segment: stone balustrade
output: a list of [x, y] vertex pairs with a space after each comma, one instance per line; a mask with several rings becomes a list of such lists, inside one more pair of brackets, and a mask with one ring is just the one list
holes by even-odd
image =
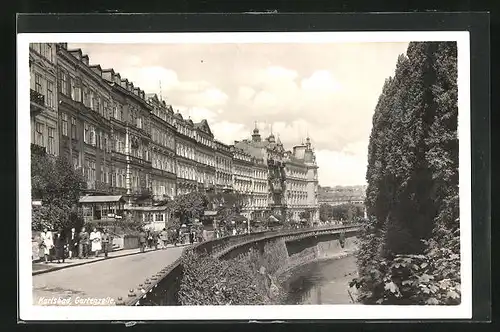
[[[318, 236], [339, 233], [353, 233], [359, 231], [360, 224], [353, 224], [351, 225], [344, 225], [326, 226], [303, 229], [270, 231], [223, 237], [199, 243], [192, 247], [196, 252], [209, 254], [220, 259], [226, 259], [232, 257], [231, 253], [236, 253], [236, 256], [248, 251], [251, 247], [283, 237], [285, 241], [293, 241], [313, 236]], [[181, 257], [154, 275], [146, 278], [144, 282], [116, 301], [117, 305], [126, 305], [133, 306], [150, 304], [155, 305], [155, 299], [161, 298], [162, 305], [179, 305], [177, 298], [177, 292], [180, 286], [180, 281], [182, 277]]]

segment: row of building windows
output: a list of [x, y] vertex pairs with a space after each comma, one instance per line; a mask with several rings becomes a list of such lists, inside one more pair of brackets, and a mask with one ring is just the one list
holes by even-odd
[[196, 181], [196, 171], [195, 167], [190, 165], [178, 164], [177, 167], [177, 177], [184, 179], [195, 181]]
[[152, 152], [152, 167], [158, 169], [172, 173], [175, 173], [175, 161], [173, 157], [163, 155], [156, 152]]
[[56, 128], [48, 126], [40, 122], [35, 122], [35, 129], [34, 142], [36, 145], [45, 147], [48, 154], [54, 155], [57, 153], [56, 146]]
[[176, 193], [175, 186], [175, 181], [157, 179], [153, 179], [152, 182], [152, 187], [153, 195], [156, 196], [162, 196], [167, 195], [173, 197], [175, 196], [175, 191]]
[[216, 184], [219, 185], [226, 186], [230, 186], [232, 183], [232, 174], [217, 172], [215, 177], [216, 179]]
[[152, 141], [160, 145], [168, 148], [172, 150], [175, 150], [175, 140], [172, 134], [154, 127], [152, 129]]
[[32, 89], [44, 97], [44, 102], [45, 106], [51, 109], [56, 109], [56, 96], [55, 85], [53, 79], [49, 78], [48, 75], [43, 75], [37, 71], [32, 65], [31, 72], [31, 89]]
[[204, 145], [212, 149], [216, 148], [215, 147], [215, 143], [212, 140], [208, 139], [197, 133], [196, 134], [196, 138], [197, 142], [199, 142]]
[[249, 167], [237, 166], [235, 164], [234, 169], [234, 174], [240, 176], [253, 178], [254, 177], [254, 173], [253, 169]]
[[54, 47], [52, 43], [30, 43], [30, 48], [34, 50], [44, 57], [46, 59], [51, 62], [54, 62], [54, 57], [55, 51]]
[[176, 154], [180, 156], [191, 160], [195, 160], [195, 150], [193, 147], [186, 145], [178, 143], [176, 147]]
[[107, 119], [110, 119], [109, 100], [109, 96], [104, 96], [104, 94], [99, 92], [95, 89], [91, 88], [88, 84], [83, 83], [81, 78], [70, 75], [69, 73], [62, 69], [59, 72], [59, 76], [60, 92], [69, 97], [74, 101], [83, 103], [88, 108], [98, 113], [103, 117]]
[[215, 162], [214, 157], [202, 152], [198, 152], [194, 154], [197, 162], [208, 166], [215, 167]]
[[168, 114], [168, 111], [161, 107], [153, 107], [153, 114], [164, 121], [171, 125], [173, 125], [172, 115]]
[[226, 158], [220, 156], [216, 156], [216, 167], [219, 171], [220, 170], [230, 173], [232, 172], [232, 160], [230, 157], [226, 157]]

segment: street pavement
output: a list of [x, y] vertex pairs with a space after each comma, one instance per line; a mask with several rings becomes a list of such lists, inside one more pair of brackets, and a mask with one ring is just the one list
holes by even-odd
[[[121, 251], [113, 252], [112, 254], [121, 256], [110, 259], [97, 258], [95, 262], [71, 267], [32, 276], [33, 284], [33, 305], [46, 305], [53, 304], [54, 299], [62, 299], [66, 301], [58, 302], [67, 305], [82, 305], [82, 299], [116, 299], [121, 296], [125, 299], [130, 289], [136, 289], [139, 284], [143, 284], [146, 279], [172, 263], [181, 255], [184, 247], [171, 247], [165, 250], [153, 250], [134, 255]], [[79, 260], [74, 260], [74, 264], [78, 264]], [[139, 249], [133, 249], [136, 253]]]

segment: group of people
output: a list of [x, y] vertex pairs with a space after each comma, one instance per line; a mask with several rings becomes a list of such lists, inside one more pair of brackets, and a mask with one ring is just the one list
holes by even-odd
[[204, 232], [199, 232], [194, 229], [187, 229], [181, 228], [168, 230], [165, 228], [159, 232], [152, 230], [144, 228], [140, 230], [139, 237], [139, 248], [141, 252], [145, 252], [146, 248], [153, 249], [166, 249], [169, 243], [173, 244], [175, 246], [182, 244], [192, 244], [203, 241], [206, 236], [203, 235]]
[[104, 253], [104, 257], [108, 258], [108, 253], [111, 248], [111, 237], [106, 228], [100, 229], [95, 228], [89, 234], [83, 226], [77, 234], [75, 227], [66, 233], [60, 228], [55, 232], [46, 228], [40, 233], [40, 248], [44, 258], [45, 263], [51, 262], [55, 259], [58, 263], [65, 262], [65, 258], [77, 258], [82, 259], [92, 257], [98, 257], [101, 252]]

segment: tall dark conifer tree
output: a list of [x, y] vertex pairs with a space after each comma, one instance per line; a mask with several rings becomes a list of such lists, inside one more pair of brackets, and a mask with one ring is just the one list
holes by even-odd
[[[390, 265], [403, 255], [425, 259], [434, 258], [442, 265], [431, 271], [437, 275], [431, 279], [452, 279], [459, 284], [459, 271], [458, 202], [457, 69], [456, 42], [414, 42], [409, 44], [406, 54], [398, 58], [394, 77], [386, 80], [373, 117], [373, 125], [369, 143], [367, 177], [368, 184], [366, 203], [370, 221], [360, 237], [361, 241], [358, 262], [360, 277], [356, 283], [362, 287], [361, 300], [367, 303], [410, 303], [421, 301], [418, 297], [405, 298], [403, 289], [411, 284], [409, 280], [399, 285], [405, 277], [411, 279], [411, 269], [395, 278], [394, 272], [402, 264]], [[449, 301], [436, 295], [431, 303]], [[452, 285], [451, 292], [454, 300], [456, 285]], [[385, 298], [387, 291], [395, 296]], [[412, 262], [410, 257], [404, 262]], [[434, 293], [427, 289], [426, 294]], [[425, 268], [430, 264], [422, 263]]]

